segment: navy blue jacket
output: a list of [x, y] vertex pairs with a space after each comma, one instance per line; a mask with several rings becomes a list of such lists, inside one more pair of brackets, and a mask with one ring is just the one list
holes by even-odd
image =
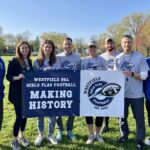
[[0, 56], [0, 101], [2, 101], [4, 97], [4, 86], [3, 82], [5, 74], [5, 66], [4, 62]]
[[[145, 97], [147, 101], [150, 101], [150, 69], [148, 72], [148, 77], [144, 82], [144, 89]], [[147, 62], [150, 68], [150, 57], [146, 59]]]
[[[26, 68], [22, 68], [17, 58], [13, 58], [10, 62], [9, 60], [8, 70], [7, 71], [6, 78], [9, 82], [10, 80], [9, 93], [9, 101], [15, 105], [21, 105], [22, 103], [22, 80], [13, 80], [13, 79], [14, 76], [18, 76], [20, 73], [24, 73], [26, 70]], [[29, 65], [31, 70], [32, 70], [32, 65], [31, 61], [29, 61]]]

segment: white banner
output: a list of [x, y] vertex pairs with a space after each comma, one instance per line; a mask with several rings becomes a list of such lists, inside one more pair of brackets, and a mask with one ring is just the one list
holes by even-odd
[[124, 76], [122, 72], [114, 71], [108, 71], [86, 70], [82, 70], [81, 72], [80, 91], [80, 116], [91, 116], [91, 114], [93, 114], [92, 116], [103, 116], [120, 117], [124, 117], [124, 86], [125, 80]]

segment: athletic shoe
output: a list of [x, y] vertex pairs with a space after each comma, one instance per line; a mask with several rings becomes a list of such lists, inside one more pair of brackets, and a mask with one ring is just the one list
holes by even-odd
[[30, 143], [29, 141], [24, 138], [26, 137], [18, 137], [18, 140], [24, 147], [28, 147]]
[[62, 132], [63, 131], [59, 130], [58, 131], [56, 138], [58, 142], [61, 142], [62, 140]]
[[72, 140], [72, 141], [76, 139], [75, 135], [71, 132], [73, 131], [68, 131], [67, 134], [68, 139]]
[[86, 144], [92, 144], [93, 143], [95, 138], [94, 135], [90, 135], [87, 141], [86, 140]]
[[21, 148], [17, 140], [15, 141], [13, 141], [11, 145], [11, 146], [13, 149], [14, 150], [21, 150]]
[[127, 141], [128, 140], [128, 136], [124, 136], [126, 135], [122, 136], [116, 141], [119, 143], [123, 143]]
[[55, 137], [51, 136], [48, 136], [47, 139], [49, 142], [52, 142], [50, 143], [55, 145], [58, 144], [58, 143]]
[[150, 136], [145, 143], [146, 145], [150, 145]]
[[104, 133], [109, 132], [109, 128], [105, 126], [104, 126], [101, 131], [101, 133]]
[[36, 139], [34, 143], [35, 146], [40, 146], [43, 140], [43, 137], [39, 135]]
[[95, 140], [96, 140], [101, 143], [104, 142], [103, 138], [98, 134], [95, 135]]
[[137, 143], [137, 150], [144, 150], [145, 149], [145, 145], [143, 141], [141, 141]]

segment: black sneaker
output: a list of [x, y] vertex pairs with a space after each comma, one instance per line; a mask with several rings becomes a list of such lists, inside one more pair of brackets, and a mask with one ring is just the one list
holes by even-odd
[[124, 136], [126, 135], [122, 136], [116, 141], [119, 143], [123, 143], [127, 141], [128, 140], [128, 136]]
[[104, 126], [101, 131], [102, 134], [108, 132], [109, 132], [109, 128], [105, 126]]
[[137, 150], [145, 150], [145, 144], [142, 140], [141, 142], [138, 142], [137, 145]]

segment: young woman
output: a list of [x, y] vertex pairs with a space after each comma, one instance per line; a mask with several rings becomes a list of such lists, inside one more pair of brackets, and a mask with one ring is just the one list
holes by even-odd
[[[22, 79], [25, 78], [24, 73], [27, 70], [32, 70], [32, 63], [30, 58], [31, 52], [31, 48], [28, 42], [24, 41], [20, 43], [19, 43], [16, 49], [16, 57], [13, 58], [9, 63], [6, 77], [9, 82], [10, 82], [9, 93], [9, 100], [14, 106], [15, 111], [16, 115], [16, 120], [14, 124], [13, 130], [13, 134], [14, 138], [12, 144], [12, 146], [13, 150], [20, 150], [21, 148], [18, 143], [18, 139], [20, 141], [23, 146], [27, 147], [29, 144], [29, 143], [25, 138], [23, 134], [24, 130], [25, 130], [26, 124], [27, 119], [22, 117], [22, 83]], [[20, 134], [19, 136], [19, 132], [20, 130]]]
[[[60, 69], [60, 65], [58, 59], [56, 58], [55, 51], [55, 46], [53, 42], [54, 41], [49, 40], [45, 40], [43, 44], [41, 46], [39, 50], [38, 56], [34, 63], [34, 68], [37, 70], [43, 70], [45, 71], [56, 70]], [[49, 116], [48, 133], [47, 140], [53, 144], [57, 144], [57, 140], [56, 139], [53, 135], [56, 122], [56, 118], [55, 116], [51, 116], [50, 118]], [[43, 117], [39, 117], [37, 121], [38, 128], [38, 132], [39, 134], [34, 143], [36, 146], [40, 146], [42, 142], [44, 135], [43, 137], [44, 127], [44, 119]]]
[[[96, 41], [90, 41], [88, 45], [88, 50], [87, 48], [89, 56], [85, 58], [84, 57], [81, 61], [81, 69], [86, 70], [107, 70], [107, 66], [106, 62], [102, 57], [97, 55], [97, 51], [98, 47]], [[104, 142], [102, 137], [100, 135], [100, 130], [102, 126], [103, 118], [104, 117], [96, 117], [95, 125], [96, 127], [96, 133], [94, 136], [93, 125], [93, 117], [89, 117], [91, 116], [87, 117], [86, 118], [86, 122], [88, 127], [89, 133], [89, 137], [86, 143], [87, 144], [91, 144], [96, 140], [100, 142]]]

